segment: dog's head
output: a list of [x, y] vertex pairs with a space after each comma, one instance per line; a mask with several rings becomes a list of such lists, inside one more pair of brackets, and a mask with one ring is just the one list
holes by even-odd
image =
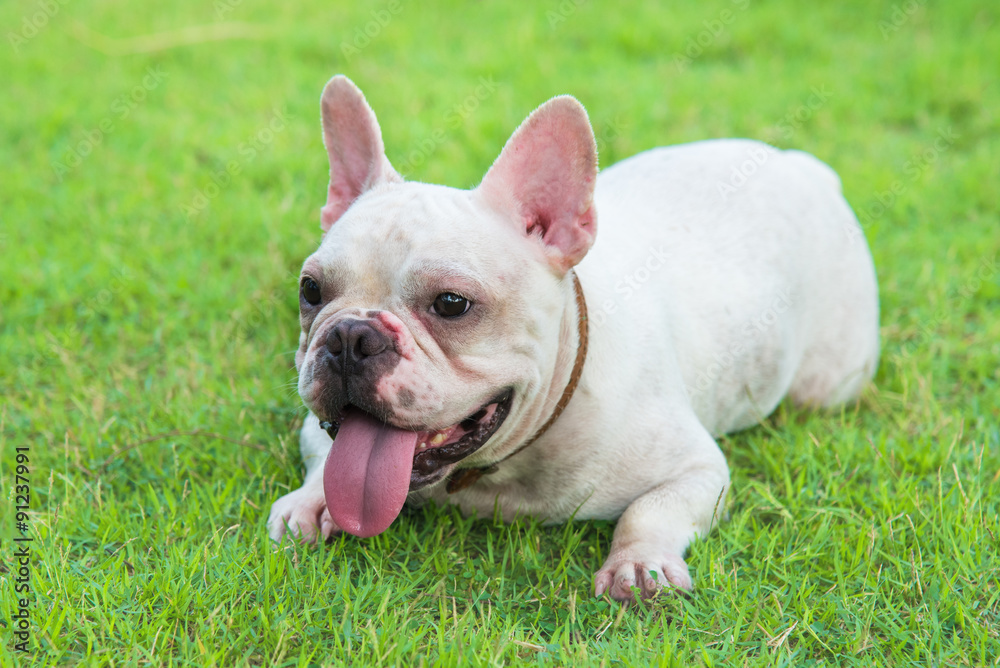
[[489, 450], [526, 440], [546, 417], [543, 405], [566, 338], [565, 315], [573, 294], [566, 273], [586, 255], [597, 231], [592, 196], [597, 172], [595, 139], [583, 107], [572, 97], [556, 97], [540, 107], [517, 129], [478, 187], [470, 191], [403, 181], [386, 158], [377, 119], [359, 89], [347, 77], [335, 76], [327, 85], [321, 99], [323, 133], [330, 164], [328, 199], [320, 214], [324, 235], [319, 249], [304, 262], [300, 283], [300, 345], [296, 357], [301, 398], [336, 437], [326, 465], [327, 503], [339, 527], [361, 536], [382, 532], [395, 519], [409, 491], [442, 480], [457, 463], [475, 454], [487, 462]]

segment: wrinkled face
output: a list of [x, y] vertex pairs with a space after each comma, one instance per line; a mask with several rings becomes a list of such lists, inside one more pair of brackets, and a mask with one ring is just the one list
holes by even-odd
[[[562, 95], [541, 105], [518, 127], [478, 187], [470, 192], [404, 181], [387, 160], [377, 120], [359, 88], [341, 74], [328, 81], [321, 98], [322, 135], [331, 167], [327, 198], [319, 217], [325, 233], [320, 249], [305, 262], [300, 285], [301, 338], [296, 358], [300, 395], [333, 439], [324, 465], [323, 480], [326, 506], [336, 526], [357, 536], [373, 536], [385, 530], [399, 514], [409, 492], [443, 479], [455, 466], [487, 445], [496, 448], [527, 442], [545, 409], [545, 381], [553, 379], [569, 304], [573, 304], [565, 278], [592, 245], [597, 226], [592, 194], [597, 174], [596, 143], [585, 111], [578, 101]], [[481, 458], [467, 463], [480, 466], [493, 460]]]
[[432, 483], [439, 468], [472, 454], [457, 447], [463, 441], [478, 448], [503, 426], [505, 418], [538, 391], [543, 375], [552, 371], [562, 303], [559, 280], [549, 268], [539, 244], [524, 236], [515, 225], [477, 200], [476, 192], [415, 183], [385, 185], [361, 196], [327, 233], [319, 249], [304, 262], [300, 283], [301, 344], [296, 355], [300, 393], [307, 406], [322, 420], [337, 425], [348, 411], [359, 410], [398, 428], [422, 433], [415, 465], [414, 475], [424, 472]]

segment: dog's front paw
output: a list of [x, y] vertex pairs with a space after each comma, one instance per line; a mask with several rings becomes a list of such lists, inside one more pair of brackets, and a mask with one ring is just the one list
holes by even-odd
[[311, 543], [316, 541], [318, 534], [326, 539], [340, 530], [332, 519], [326, 504], [321, 480], [318, 484], [306, 485], [278, 499], [272, 506], [268, 522], [269, 538], [279, 542], [286, 533], [303, 541]]
[[651, 598], [664, 587], [671, 586], [690, 591], [693, 585], [687, 566], [683, 558], [675, 554], [661, 552], [654, 548], [644, 549], [639, 545], [623, 549], [613, 549], [602, 568], [595, 575], [595, 596], [600, 596], [606, 592], [614, 599], [626, 603], [634, 602], [636, 595], [632, 587], [638, 588], [641, 598]]

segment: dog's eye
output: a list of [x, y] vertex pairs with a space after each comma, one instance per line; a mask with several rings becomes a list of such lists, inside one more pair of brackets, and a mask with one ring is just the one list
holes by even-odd
[[300, 290], [302, 298], [310, 305], [316, 305], [320, 303], [321, 299], [321, 294], [320, 289], [315, 280], [307, 276], [301, 280]]
[[432, 307], [434, 312], [441, 317], [456, 317], [462, 315], [468, 311], [471, 305], [468, 299], [453, 293], [442, 293], [436, 297]]

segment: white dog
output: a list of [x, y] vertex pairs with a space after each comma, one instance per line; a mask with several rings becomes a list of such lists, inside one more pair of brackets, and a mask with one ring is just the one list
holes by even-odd
[[753, 425], [772, 412], [786, 394], [797, 404], [831, 406], [856, 398], [877, 367], [878, 297], [872, 259], [834, 171], [811, 156], [746, 140], [708, 141], [646, 151], [598, 174], [594, 135], [583, 107], [573, 97], [556, 97], [535, 110], [513, 135], [479, 186], [471, 191], [404, 181], [387, 161], [377, 120], [357, 86], [341, 75], [327, 83], [321, 102], [324, 137], [330, 163], [329, 193], [321, 214], [323, 241], [303, 265], [300, 294], [299, 393], [311, 412], [302, 429], [301, 450], [307, 471], [303, 486], [273, 503], [269, 532], [278, 541], [287, 529], [309, 540], [341, 530], [366, 537], [388, 529], [406, 501], [431, 499], [488, 515], [498, 506], [506, 520], [526, 513], [550, 520], [619, 518], [609, 555], [595, 577], [595, 593], [630, 601], [635, 586], [647, 597], [666, 583], [687, 589], [693, 585], [683, 555], [691, 539], [708, 531], [723, 511], [730, 475], [714, 436]]

